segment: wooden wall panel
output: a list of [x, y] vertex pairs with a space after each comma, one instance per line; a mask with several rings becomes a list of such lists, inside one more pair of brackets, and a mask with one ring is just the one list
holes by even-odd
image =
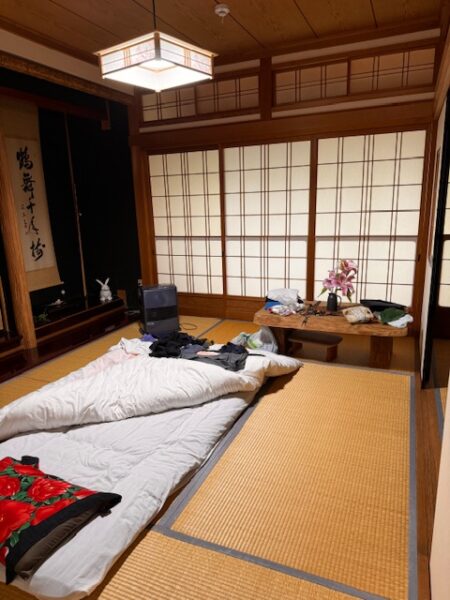
[[217, 295], [199, 294], [192, 294], [178, 293], [179, 310], [180, 314], [200, 316], [247, 320], [253, 321], [254, 313], [263, 306], [264, 298], [255, 298]]

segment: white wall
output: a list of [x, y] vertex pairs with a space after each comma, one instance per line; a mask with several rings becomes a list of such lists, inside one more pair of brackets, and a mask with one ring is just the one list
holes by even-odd
[[448, 600], [450, 596], [450, 411], [449, 407], [450, 401], [450, 394], [448, 394], [446, 409], [447, 418], [445, 418], [441, 455], [437, 497], [431, 554], [430, 563], [430, 569], [432, 600]]

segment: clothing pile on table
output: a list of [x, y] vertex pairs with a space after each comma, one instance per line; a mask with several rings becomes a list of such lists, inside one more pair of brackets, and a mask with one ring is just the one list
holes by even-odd
[[393, 302], [382, 300], [376, 300], [362, 299], [361, 304], [369, 308], [380, 322], [397, 328], [403, 328], [413, 321], [413, 317], [406, 312], [406, 307], [403, 305], [397, 304]]
[[202, 362], [215, 365], [231, 371], [237, 371], [244, 368], [248, 354], [248, 351], [242, 346], [234, 344], [230, 342], [224, 345], [218, 346], [212, 346], [208, 340], [204, 339], [195, 338], [185, 333], [179, 332], [172, 332], [157, 339], [150, 347], [150, 356], [156, 358], [164, 357], [169, 358], [180, 358]]
[[304, 308], [304, 304], [301, 298], [299, 297], [297, 289], [281, 288], [277, 289], [271, 290], [267, 293], [264, 309], [272, 313], [285, 316], [297, 313]]

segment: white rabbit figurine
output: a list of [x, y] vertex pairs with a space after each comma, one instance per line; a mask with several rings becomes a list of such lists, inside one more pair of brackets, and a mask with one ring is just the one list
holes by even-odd
[[109, 278], [109, 276], [104, 283], [101, 281], [97, 279], [96, 280], [100, 285], [101, 286], [100, 295], [100, 302], [104, 303], [112, 300], [112, 295], [110, 287], [108, 286]]

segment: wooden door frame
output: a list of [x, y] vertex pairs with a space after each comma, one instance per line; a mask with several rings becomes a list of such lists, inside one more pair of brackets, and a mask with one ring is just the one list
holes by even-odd
[[447, 193], [450, 164], [450, 92], [448, 92], [445, 118], [444, 125], [444, 134], [442, 148], [442, 162], [439, 181], [439, 187], [437, 204], [436, 209], [436, 219], [431, 278], [427, 326], [425, 334], [424, 352], [422, 376], [422, 385], [426, 384], [430, 377], [433, 340], [433, 323], [438, 304], [441, 265], [442, 261], [444, 224], [447, 199]]

